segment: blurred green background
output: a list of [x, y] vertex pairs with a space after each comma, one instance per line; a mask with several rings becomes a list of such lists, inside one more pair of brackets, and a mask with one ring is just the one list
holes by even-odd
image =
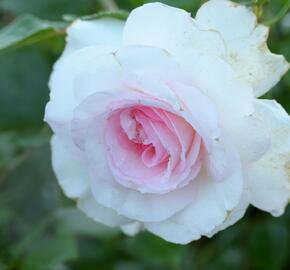
[[[34, 39], [31, 45], [0, 50], [0, 270], [101, 270], [105, 269], [124, 270], [141, 270], [145, 269], [172, 270], [256, 269], [261, 270], [290, 269], [290, 206], [283, 217], [273, 218], [268, 214], [250, 207], [245, 218], [232, 227], [209, 239], [204, 238], [184, 247], [168, 243], [148, 233], [142, 233], [134, 238], [125, 237], [117, 230], [113, 230], [92, 222], [75, 209], [73, 201], [66, 199], [58, 186], [51, 168], [49, 145], [50, 131], [43, 121], [44, 106], [48, 99], [48, 91], [47, 83], [54, 61], [59, 57], [64, 45], [64, 32], [60, 31], [51, 33], [45, 31], [45, 39]], [[104, 10], [104, 5], [98, 0], [0, 0], [0, 25], [2, 29], [17, 17], [25, 13], [32, 14], [42, 19], [49, 20], [62, 21], [63, 14], [84, 15], [95, 13]], [[272, 51], [284, 54], [290, 61], [290, 14], [286, 15], [290, 5], [288, 0], [257, 0], [244, 2], [252, 6], [262, 22], [272, 23], [269, 44]], [[267, 98], [276, 98], [290, 113], [290, 72], [268, 95]], [[161, 2], [186, 9], [193, 14], [203, 1], [197, 0], [168, 0]], [[135, 7], [149, 1], [137, 0], [121, 0], [116, 2], [120, 8], [130, 11]], [[3, 41], [3, 30], [0, 30], [0, 45]]]

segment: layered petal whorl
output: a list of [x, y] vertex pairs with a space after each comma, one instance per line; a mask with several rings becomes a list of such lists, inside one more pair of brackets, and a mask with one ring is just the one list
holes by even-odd
[[45, 119], [55, 133], [51, 142], [53, 167], [61, 187], [67, 196], [78, 200], [79, 208], [94, 220], [110, 226], [121, 227], [124, 232], [133, 235], [142, 229], [146, 229], [170, 242], [186, 244], [203, 236], [209, 236], [233, 224], [243, 216], [249, 204], [276, 215], [282, 214], [290, 198], [289, 177], [290, 151], [290, 117], [276, 102], [258, 100], [257, 97], [269, 91], [287, 70], [289, 66], [284, 57], [270, 53], [266, 43], [268, 28], [258, 24], [254, 13], [246, 7], [224, 0], [211, 0], [204, 4], [193, 18], [185, 11], [158, 3], [147, 4], [132, 11], [125, 23], [119, 19], [101, 18], [91, 21], [76, 20], [68, 29], [67, 44], [63, 54], [54, 66], [50, 81], [50, 100], [46, 106]]

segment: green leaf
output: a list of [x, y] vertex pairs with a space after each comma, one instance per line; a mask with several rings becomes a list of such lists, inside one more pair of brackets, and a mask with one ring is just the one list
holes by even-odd
[[93, 20], [106, 17], [117, 18], [115, 19], [126, 20], [128, 18], [129, 14], [130, 13], [124, 10], [117, 10], [115, 11], [104, 11], [89, 15], [81, 17], [82, 20]]
[[103, 11], [89, 15], [87, 15], [79, 17], [78, 15], [72, 14], [64, 14], [63, 16], [63, 20], [67, 22], [72, 22], [77, 19], [79, 18], [84, 21], [95, 20], [108, 17], [109, 18], [113, 18], [121, 20], [125, 20], [128, 18], [129, 14], [130, 13], [124, 10], [117, 10], [115, 11]]
[[284, 17], [290, 8], [290, 0], [286, 0], [284, 5], [281, 9], [275, 16], [268, 20], [264, 22], [263, 23], [269, 26], [276, 23]]
[[49, 76], [51, 62], [49, 63], [47, 55], [45, 55], [39, 50], [35, 48], [26, 47], [21, 49], [8, 51], [0, 55], [0, 128], [1, 132], [4, 130], [28, 130], [42, 128], [44, 124], [43, 119], [45, 104], [47, 102], [49, 92], [47, 84]]
[[37, 270], [41, 269], [46, 270], [50, 270], [62, 265], [62, 263], [76, 258], [78, 254], [76, 241], [74, 237], [66, 235], [58, 236], [54, 238], [50, 239], [46, 241], [42, 240], [42, 245], [36, 250], [28, 255], [23, 261], [21, 266], [21, 270]]
[[[164, 3], [164, 4], [187, 10], [189, 12], [190, 12], [195, 15], [196, 12], [201, 5], [201, 4], [205, 2], [204, 0], [193, 0], [195, 1], [181, 0], [178, 1], [174, 0], [159, 0], [158, 2]], [[143, 2], [148, 3], [155, 2], [157, 1], [151, 0], [146, 0]], [[138, 3], [138, 1], [134, 0], [135, 1], [134, 2]]]
[[3, 176], [3, 172], [13, 170], [26, 155], [27, 151], [43, 145], [49, 142], [50, 137], [51, 133], [47, 127], [43, 129], [38, 131], [33, 130], [33, 132], [1, 132], [0, 137], [0, 184]]
[[0, 270], [5, 270], [9, 268], [7, 267], [6, 267], [1, 261], [0, 264]]
[[39, 241], [39, 239], [44, 233], [52, 223], [54, 220], [54, 216], [52, 216], [48, 215], [47, 217], [31, 229], [28, 233], [24, 235], [22, 239], [11, 249], [13, 257], [18, 257], [22, 254], [28, 251], [26, 249], [32, 246], [34, 242]]
[[261, 223], [258, 227], [257, 225], [250, 236], [249, 247], [249, 251], [251, 258], [252, 265], [251, 269], [272, 270], [276, 270], [283, 269], [287, 262], [289, 247], [289, 236], [288, 225], [282, 222], [281, 217], [280, 219], [272, 220], [266, 223], [267, 222]]
[[[14, 218], [12, 223], [2, 228], [6, 233], [0, 236], [0, 247], [3, 240], [9, 240], [9, 245], [15, 247], [24, 245], [19, 243], [29, 242], [26, 238], [36, 226], [43, 220], [52, 215], [58, 206], [59, 195], [59, 189], [50, 165], [51, 163], [50, 153], [48, 145], [30, 150], [21, 164], [7, 175], [5, 181], [0, 183], [1, 196], [2, 200], [5, 199], [4, 204], [10, 207], [7, 210], [17, 214]], [[22, 248], [16, 248], [17, 251]], [[21, 253], [19, 250], [15, 253]]]
[[122, 245], [127, 252], [132, 256], [137, 258], [147, 263], [154, 265], [158, 265], [169, 266], [177, 268], [181, 265], [182, 261], [182, 257], [186, 249], [186, 246], [177, 245], [166, 242], [162, 239], [148, 233], [142, 233], [133, 238], [128, 238], [124, 239], [124, 243]]
[[3, 198], [3, 195], [0, 199], [0, 231], [2, 234], [2, 228], [7, 225], [9, 225], [12, 221], [13, 223], [13, 218], [15, 217], [16, 213], [14, 212], [13, 211], [9, 205], [6, 198]]
[[12, 47], [20, 47], [26, 45], [30, 45], [42, 40], [58, 35], [63, 35], [65, 34], [64, 30], [67, 24], [63, 22], [57, 22], [42, 20], [32, 15], [22, 15], [13, 21], [12, 23], [0, 30], [0, 51]]
[[80, 0], [76, 1], [70, 0], [24, 0], [26, 1], [20, 0], [0, 0], [0, 9], [17, 16], [28, 13], [36, 16], [42, 18], [55, 20], [59, 20], [64, 13], [79, 14], [89, 14], [95, 12], [99, 6], [96, 0]]

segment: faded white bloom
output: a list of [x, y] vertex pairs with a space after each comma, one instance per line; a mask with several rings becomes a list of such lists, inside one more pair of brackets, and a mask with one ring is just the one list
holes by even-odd
[[249, 204], [277, 216], [282, 214], [290, 199], [290, 117], [276, 101], [258, 99], [276, 84], [289, 67], [283, 56], [272, 54], [266, 44], [269, 29], [257, 23], [255, 15], [246, 7], [224, 0], [212, 0], [201, 6], [194, 20], [187, 12], [158, 3], [148, 4], [132, 11], [126, 22], [116, 19], [104, 18], [93, 21], [76, 20], [68, 30], [67, 45], [63, 54], [55, 65], [50, 82], [51, 94], [44, 118], [55, 132], [51, 143], [53, 167], [61, 186], [68, 197], [77, 199], [78, 207], [94, 220], [112, 226], [120, 227], [128, 234], [133, 235], [140, 230], [145, 229], [171, 242], [184, 244], [204, 236], [209, 236], [233, 224], [243, 216]]

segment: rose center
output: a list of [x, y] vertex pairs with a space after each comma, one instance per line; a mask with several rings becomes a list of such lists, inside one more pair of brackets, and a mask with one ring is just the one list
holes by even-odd
[[120, 114], [120, 123], [123, 131], [126, 135], [129, 140], [136, 144], [136, 146], [140, 152], [142, 160], [145, 166], [150, 168], [168, 160], [169, 158], [169, 154], [162, 143], [160, 141], [160, 135], [156, 129], [156, 121], [160, 125], [164, 125], [158, 115], [156, 110], [155, 114], [151, 111], [145, 107], [130, 109], [123, 110]]
[[162, 189], [169, 189], [190, 180], [189, 177], [194, 178], [200, 170], [201, 164], [200, 159], [201, 155], [202, 139], [188, 122], [182, 117], [160, 108], [140, 105], [137, 105], [114, 110], [108, 118], [105, 135], [108, 152], [109, 163], [116, 179], [122, 184], [129, 186], [133, 183], [142, 186], [142, 191], [145, 186], [150, 185], [150, 189], [153, 187], [159, 190], [163, 184]]

